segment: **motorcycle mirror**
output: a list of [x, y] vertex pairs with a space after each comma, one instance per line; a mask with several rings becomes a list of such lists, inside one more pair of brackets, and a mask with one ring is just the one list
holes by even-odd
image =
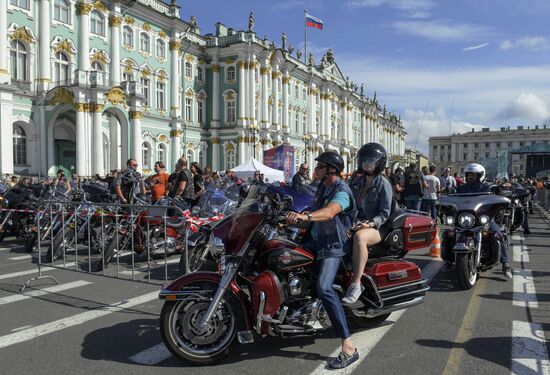
[[292, 207], [294, 203], [293, 198], [293, 197], [289, 195], [285, 195], [283, 198], [284, 207], [288, 209]]

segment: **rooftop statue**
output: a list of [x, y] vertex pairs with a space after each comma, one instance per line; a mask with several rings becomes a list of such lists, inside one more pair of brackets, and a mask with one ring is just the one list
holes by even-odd
[[364, 85], [362, 82], [361, 86], [360, 91], [361, 96], [364, 96]]
[[281, 37], [282, 47], [281, 45], [282, 50], [286, 50], [287, 37], [286, 36], [285, 32], [283, 32]]
[[292, 47], [289, 43], [288, 51], [289, 55], [293, 55], [292, 54], [294, 51], [294, 47]]
[[310, 65], [314, 65], [315, 63], [314, 58], [312, 53], [309, 53], [308, 64]]
[[254, 17], [253, 12], [250, 12], [249, 16], [248, 29], [249, 32], [254, 32], [255, 21]]
[[298, 50], [296, 54], [297, 59], [300, 60], [301, 60], [302, 54], [303, 54], [301, 50]]
[[334, 53], [332, 49], [329, 49], [326, 55], [327, 56], [327, 60], [329, 64], [334, 64], [335, 60], [334, 59]]

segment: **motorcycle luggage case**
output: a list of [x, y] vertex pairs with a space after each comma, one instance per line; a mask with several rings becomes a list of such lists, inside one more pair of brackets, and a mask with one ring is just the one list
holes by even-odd
[[405, 251], [409, 251], [429, 247], [435, 238], [437, 231], [436, 225], [434, 221], [431, 217], [419, 215], [411, 215], [406, 217], [403, 223], [402, 230], [403, 228], [403, 245]]
[[411, 262], [403, 260], [390, 260], [382, 258], [367, 262], [366, 273], [372, 277], [379, 289], [383, 290], [385, 288], [399, 285], [412, 283], [420, 281], [422, 279], [420, 270], [417, 265]]

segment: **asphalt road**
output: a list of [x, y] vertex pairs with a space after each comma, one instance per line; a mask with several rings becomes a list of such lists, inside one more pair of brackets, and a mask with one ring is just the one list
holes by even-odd
[[[55, 277], [59, 283], [55, 285], [50, 279], [36, 280], [22, 295], [18, 290], [28, 278], [35, 276], [36, 266], [20, 245], [8, 239], [0, 245], [0, 374], [80, 374], [101, 373], [125, 375], [129, 373], [150, 374], [286, 374], [323, 374], [325, 361], [337, 351], [339, 343], [330, 330], [318, 337], [289, 339], [257, 338], [255, 344], [239, 346], [222, 365], [192, 369], [171, 356], [162, 343], [158, 327], [158, 316], [162, 306], [156, 295], [163, 280], [161, 264], [153, 275], [153, 284], [92, 275], [63, 269], [45, 269], [43, 274]], [[514, 235], [512, 243], [514, 280], [506, 280], [498, 269], [485, 272], [473, 290], [464, 291], [459, 288], [454, 273], [441, 270], [441, 262], [422, 255], [423, 250], [408, 257], [423, 269], [431, 287], [423, 304], [402, 312], [392, 314], [385, 324], [373, 329], [354, 332], [352, 337], [361, 354], [361, 361], [344, 373], [371, 374], [550, 374], [547, 337], [550, 332], [550, 231], [539, 215], [531, 218], [532, 234], [526, 237], [520, 232]], [[167, 264], [173, 277], [177, 264]], [[136, 273], [133, 277], [143, 281], [145, 273]], [[119, 274], [129, 279], [133, 275], [123, 270]]]

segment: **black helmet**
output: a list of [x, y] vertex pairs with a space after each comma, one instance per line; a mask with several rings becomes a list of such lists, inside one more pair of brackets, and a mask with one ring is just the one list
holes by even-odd
[[360, 148], [357, 154], [357, 166], [365, 171], [370, 168], [374, 167], [373, 175], [377, 175], [381, 174], [385, 167], [387, 162], [387, 153], [385, 149], [381, 144], [377, 143], [367, 143]]
[[338, 173], [341, 173], [344, 169], [344, 162], [342, 158], [337, 152], [333, 151], [328, 151], [321, 153], [316, 159], [315, 157], [315, 161], [323, 163], [329, 166], [337, 169]]

